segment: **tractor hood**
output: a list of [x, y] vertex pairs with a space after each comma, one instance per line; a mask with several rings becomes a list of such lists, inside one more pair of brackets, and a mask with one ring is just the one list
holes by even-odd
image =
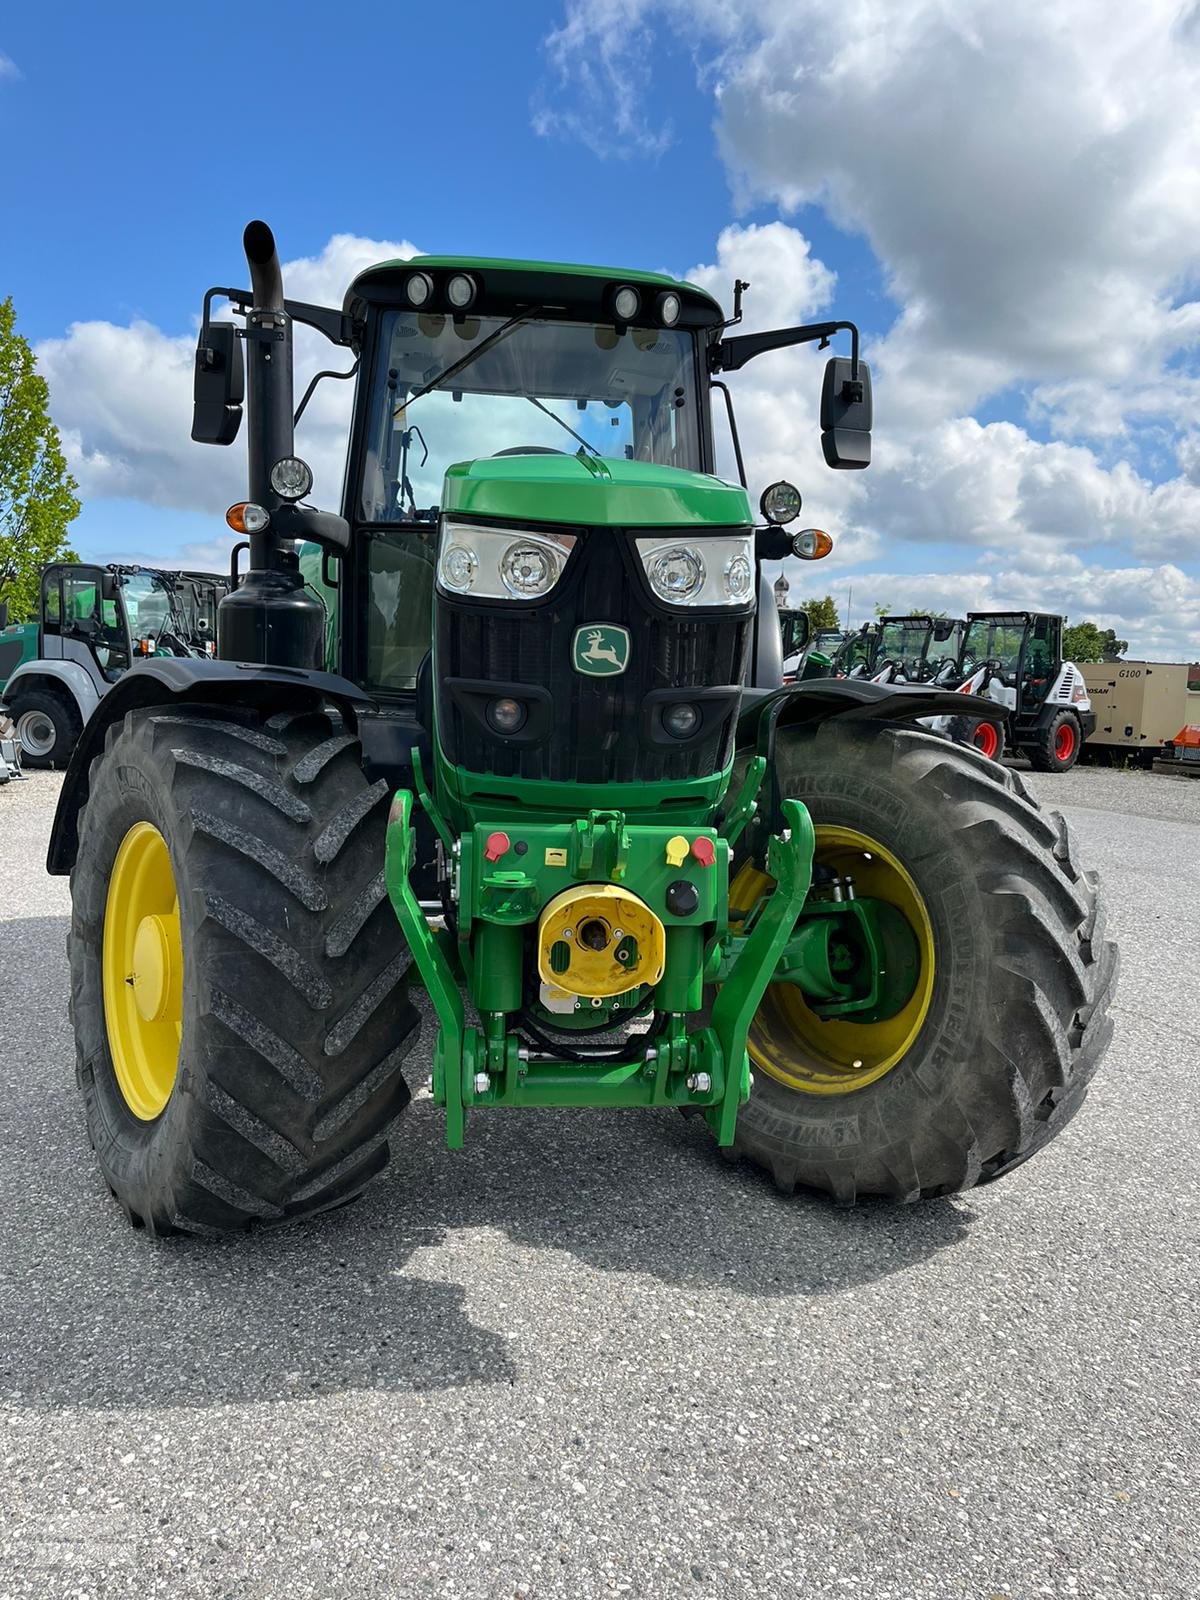
[[653, 463], [587, 456], [582, 451], [574, 455], [528, 454], [483, 458], [450, 466], [446, 475], [441, 510], [525, 522], [573, 523], [591, 526], [670, 527], [701, 524], [710, 527], [746, 527], [752, 520], [746, 489], [715, 477]]

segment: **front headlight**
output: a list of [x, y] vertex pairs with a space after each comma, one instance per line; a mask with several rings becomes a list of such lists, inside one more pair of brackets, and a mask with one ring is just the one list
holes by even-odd
[[453, 594], [466, 594], [483, 599], [516, 600], [539, 599], [550, 593], [560, 579], [575, 541], [574, 535], [503, 528], [463, 523], [446, 518], [442, 520], [437, 571], [438, 587]]
[[651, 589], [659, 599], [673, 605], [699, 607], [747, 605], [753, 597], [753, 562], [752, 535], [748, 533], [721, 537], [706, 537], [695, 542], [675, 536], [637, 538], [635, 542]]

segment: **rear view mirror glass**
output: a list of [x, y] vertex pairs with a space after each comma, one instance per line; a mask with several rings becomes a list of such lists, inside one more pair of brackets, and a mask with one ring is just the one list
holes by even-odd
[[864, 468], [870, 464], [873, 415], [870, 373], [866, 363], [859, 360], [856, 377], [852, 377], [851, 358], [835, 357], [826, 362], [821, 405], [822, 446], [826, 462], [830, 467], [850, 470]]
[[236, 325], [231, 322], [209, 322], [202, 325], [197, 347], [194, 377], [194, 406], [191, 436], [195, 442], [229, 445], [235, 440], [240, 425], [244, 392], [244, 365]]

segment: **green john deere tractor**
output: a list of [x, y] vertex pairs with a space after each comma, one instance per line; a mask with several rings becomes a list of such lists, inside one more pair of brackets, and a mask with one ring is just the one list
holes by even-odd
[[[197, 353], [194, 439], [229, 445], [246, 410], [250, 492], [227, 516], [249, 543], [246, 573], [220, 604], [216, 659], [145, 659], [114, 684], [88, 723], [64, 781], [49, 870], [72, 875], [71, 1008], [88, 1126], [105, 1179], [133, 1223], [155, 1231], [225, 1232], [342, 1205], [385, 1168], [410, 1091], [404, 1075], [419, 1025], [408, 984], [423, 983], [438, 1014], [432, 1089], [456, 1148], [471, 1117], [527, 1107], [674, 1108], [702, 1117], [716, 1141], [763, 1165], [780, 1185], [912, 1201], [1001, 1176], [1049, 1141], [1078, 1108], [1107, 1042], [1115, 963], [1093, 877], [1078, 867], [1063, 820], [1041, 811], [1013, 773], [919, 728], [918, 717], [979, 708], [933, 687], [828, 679], [783, 685], [780, 632], [762, 562], [824, 553], [827, 534], [785, 531], [801, 502], [791, 485], [771, 485], [756, 529], [745, 486], [715, 476], [712, 393], [737, 437], [731, 396], [715, 376], [775, 349], [849, 334], [850, 354], [828, 360], [820, 409], [826, 460], [837, 469], [869, 462], [870, 378], [848, 322], [738, 335], [708, 292], [658, 275], [559, 264], [430, 257], [372, 267], [333, 309], [286, 300], [271, 230], [255, 222], [245, 232], [252, 288], [209, 291]], [[349, 351], [356, 393], [340, 515], [307, 505], [313, 475], [293, 447], [292, 328], [299, 320]], [[307, 582], [298, 547], [321, 552]], [[217, 297], [245, 322], [216, 320]]]

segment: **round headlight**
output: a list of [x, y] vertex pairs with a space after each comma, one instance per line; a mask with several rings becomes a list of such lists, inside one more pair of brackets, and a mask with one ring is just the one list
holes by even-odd
[[658, 301], [658, 311], [659, 317], [664, 326], [671, 327], [678, 321], [681, 310], [681, 303], [678, 295], [671, 291], [667, 291], [660, 295]]
[[478, 564], [475, 552], [464, 544], [452, 544], [443, 552], [440, 562], [440, 571], [443, 584], [448, 588], [461, 592], [468, 590], [472, 584]]
[[622, 322], [631, 322], [638, 313], [640, 306], [640, 297], [637, 291], [631, 287], [625, 286], [616, 290], [613, 299], [613, 306], [617, 319]]
[[307, 463], [297, 457], [285, 457], [273, 465], [270, 474], [270, 484], [275, 493], [285, 500], [296, 501], [308, 494], [313, 484], [313, 474]]
[[472, 303], [476, 292], [474, 280], [465, 274], [455, 274], [447, 282], [446, 293], [449, 303], [457, 310], [464, 310]]
[[670, 602], [685, 603], [696, 595], [704, 585], [706, 574], [705, 564], [698, 550], [683, 545], [660, 551], [650, 560], [647, 571], [651, 586], [659, 597]]
[[727, 562], [724, 571], [724, 579], [726, 592], [730, 599], [736, 602], [742, 602], [749, 598], [752, 588], [752, 567], [749, 559], [744, 553], [737, 553]]
[[433, 282], [429, 275], [423, 272], [416, 272], [409, 276], [405, 285], [405, 293], [410, 304], [415, 307], [422, 307], [430, 301], [433, 293]]
[[519, 731], [526, 721], [526, 710], [522, 702], [510, 697], [500, 697], [488, 703], [486, 710], [487, 721], [494, 731], [503, 734], [513, 734]]
[[666, 707], [661, 715], [664, 729], [672, 736], [679, 739], [686, 739], [696, 733], [701, 723], [701, 712], [697, 705], [690, 703], [679, 703]]
[[760, 501], [760, 510], [768, 522], [778, 525], [787, 523], [793, 520], [799, 515], [802, 505], [802, 499], [798, 489], [785, 481], [779, 481], [769, 486], [764, 492]]
[[526, 542], [518, 542], [509, 546], [501, 559], [500, 573], [503, 584], [510, 594], [518, 598], [531, 598], [545, 594], [553, 587], [561, 570], [559, 560], [553, 551], [540, 545]]

